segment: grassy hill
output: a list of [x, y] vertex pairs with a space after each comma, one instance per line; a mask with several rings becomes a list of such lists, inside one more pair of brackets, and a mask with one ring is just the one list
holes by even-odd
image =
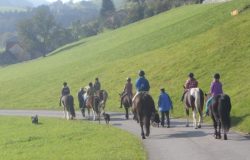
[[[0, 108], [32, 108], [59, 109], [58, 104], [62, 83], [66, 80], [71, 88], [72, 93], [76, 98], [76, 93], [80, 87], [85, 86], [91, 81], [93, 82], [95, 77], [99, 77], [103, 88], [109, 92], [109, 98], [107, 106], [107, 110], [111, 111], [124, 111], [119, 108], [119, 94], [122, 90], [127, 77], [131, 77], [134, 82], [137, 77], [137, 73], [139, 69], [145, 70], [147, 79], [149, 79], [151, 87], [151, 92], [156, 102], [159, 93], [159, 89], [162, 85], [172, 97], [174, 104], [174, 116], [179, 117], [184, 115], [183, 105], [180, 101], [182, 91], [182, 86], [187, 78], [187, 75], [191, 70], [199, 81], [199, 86], [206, 92], [208, 92], [212, 77], [215, 72], [220, 72], [223, 85], [224, 92], [230, 95], [232, 100], [232, 117], [234, 126], [239, 130], [246, 132], [250, 132], [250, 111], [249, 107], [250, 101], [249, 95], [250, 85], [250, 62], [250, 23], [249, 19], [250, 15], [250, 10], [245, 7], [250, 5], [250, 0], [237, 0], [226, 3], [203, 5], [192, 5], [174, 9], [170, 11], [125, 27], [93, 37], [82, 40], [59, 49], [47, 57], [25, 63], [0, 68]], [[241, 9], [245, 8], [239, 15], [234, 17], [229, 14], [234, 8]]]

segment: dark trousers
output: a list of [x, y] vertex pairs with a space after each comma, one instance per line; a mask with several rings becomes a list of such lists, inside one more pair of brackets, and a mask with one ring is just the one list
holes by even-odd
[[167, 125], [169, 128], [170, 124], [169, 111], [162, 111], [161, 114], [161, 125], [164, 126], [165, 121], [164, 123], [165, 119], [165, 115], [167, 119]]

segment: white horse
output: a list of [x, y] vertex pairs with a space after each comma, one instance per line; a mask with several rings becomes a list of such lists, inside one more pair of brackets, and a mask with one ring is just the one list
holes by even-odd
[[63, 105], [64, 111], [64, 115], [67, 120], [72, 119], [74, 119], [76, 115], [75, 114], [74, 103], [74, 99], [72, 95], [66, 95], [61, 98], [61, 102]]
[[[183, 100], [186, 112], [187, 117], [186, 126], [187, 128], [189, 125], [189, 108], [192, 108], [193, 116], [193, 127], [194, 125], [195, 129], [200, 128], [203, 121], [203, 114], [202, 116], [203, 111], [204, 99], [204, 95], [203, 91], [199, 88], [192, 88], [188, 90], [186, 90], [184, 96], [184, 100]], [[199, 120], [197, 123], [197, 111], [199, 114]]]

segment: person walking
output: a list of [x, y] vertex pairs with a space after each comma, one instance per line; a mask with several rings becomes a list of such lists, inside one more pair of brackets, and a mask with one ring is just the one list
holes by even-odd
[[158, 107], [161, 114], [161, 126], [164, 127], [165, 123], [165, 115], [167, 119], [167, 128], [171, 127], [170, 126], [170, 122], [169, 111], [172, 110], [173, 110], [173, 106], [170, 96], [166, 93], [164, 88], [161, 88], [160, 91], [160, 95], [158, 99]]

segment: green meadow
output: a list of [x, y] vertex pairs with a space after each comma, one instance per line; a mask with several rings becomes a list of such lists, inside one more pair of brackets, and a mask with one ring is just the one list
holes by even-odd
[[[134, 84], [139, 68], [144, 70], [151, 86], [150, 92], [153, 96], [156, 103], [159, 93], [159, 89], [162, 85], [170, 95], [174, 104], [174, 111], [173, 116], [178, 117], [184, 117], [183, 104], [179, 101], [183, 91], [182, 86], [187, 78], [189, 71], [194, 73], [199, 82], [199, 86], [206, 92], [208, 92], [214, 73], [219, 72], [221, 76], [224, 92], [230, 95], [232, 103], [232, 115], [233, 127], [239, 131], [250, 132], [250, 100], [249, 96], [250, 92], [250, 37], [250, 8], [249, 10], [250, 0], [236, 0], [230, 2], [224, 3], [201, 5], [189, 5], [172, 10], [113, 31], [108, 31], [102, 34], [79, 41], [75, 43], [69, 44], [55, 51], [44, 58], [0, 68], [0, 107], [12, 109], [60, 109], [58, 105], [62, 83], [67, 81], [71, 89], [71, 93], [75, 98], [75, 103], [77, 107], [77, 99], [76, 94], [80, 87], [84, 87], [90, 82], [94, 82], [95, 77], [99, 77], [102, 84], [102, 88], [107, 90], [109, 94], [109, 98], [107, 102], [107, 111], [124, 111], [119, 108], [119, 94], [123, 88], [127, 77], [131, 77]], [[230, 12], [234, 9], [242, 10], [238, 16], [231, 16]]]
[[16, 159], [21, 160], [43, 159], [50, 160], [62, 160], [66, 159], [77, 160], [81, 160], [86, 159], [91, 160], [95, 159], [126, 160], [133, 160], [135, 159], [142, 160], [146, 159], [146, 153], [139, 139], [132, 135], [117, 128], [105, 125], [101, 125], [80, 120], [70, 121], [60, 119], [46, 118], [39, 118], [40, 124], [36, 125], [31, 123], [30, 117], [0, 117], [0, 147], [1, 151], [0, 153], [1, 159], [8, 160]]

